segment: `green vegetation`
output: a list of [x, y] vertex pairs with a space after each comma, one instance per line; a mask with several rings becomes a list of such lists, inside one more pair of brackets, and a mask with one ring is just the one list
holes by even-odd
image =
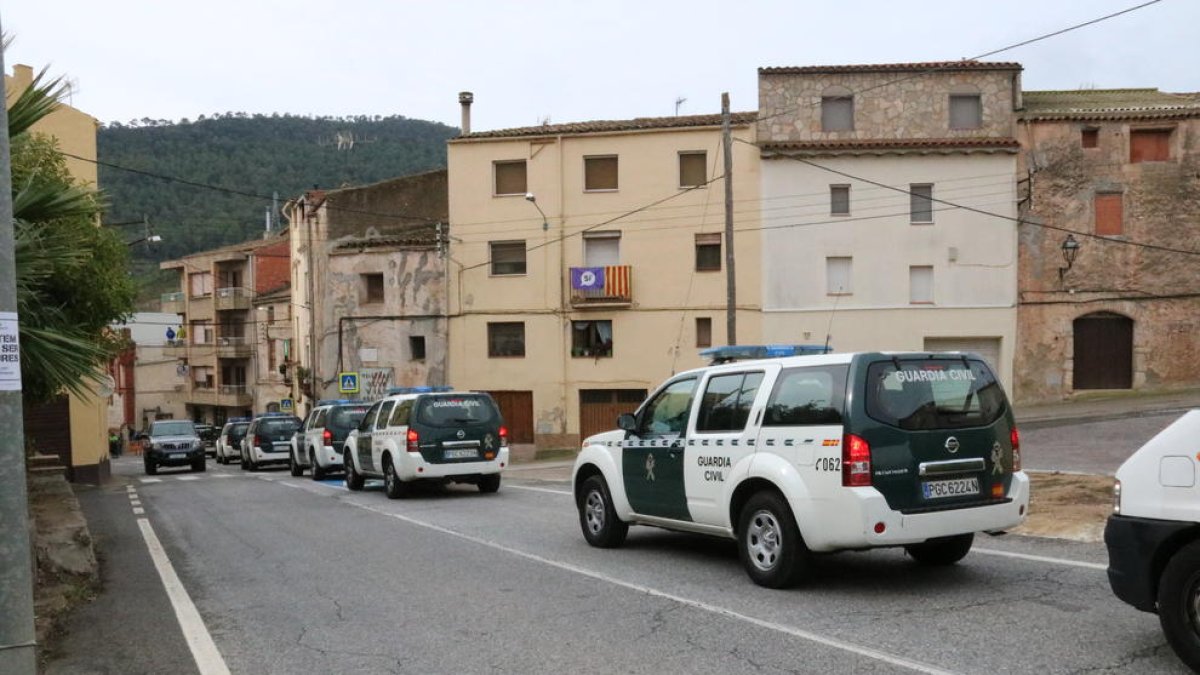
[[[144, 215], [163, 241], [148, 248], [139, 244], [133, 249], [138, 277], [151, 277], [155, 262], [250, 239], [262, 232], [273, 193], [278, 192], [280, 203], [316, 186], [325, 189], [364, 184], [446, 166], [445, 140], [456, 135], [458, 130], [441, 124], [395, 116], [362, 116], [338, 118], [226, 113], [190, 121], [140, 120], [105, 125], [98, 133], [98, 160], [151, 173], [262, 196], [252, 197], [178, 183], [99, 165], [99, 183], [110, 203], [105, 222], [140, 221]], [[139, 226], [121, 227], [129, 241], [145, 236]]]
[[31, 126], [54, 110], [66, 90], [59, 79], [43, 84], [41, 74], [10, 108], [8, 133], [11, 147], [16, 280], [24, 399], [33, 402], [45, 401], [64, 390], [84, 392], [88, 381], [98, 381], [102, 366], [120, 344], [106, 326], [132, 312], [135, 286], [127, 271], [129, 253], [124, 241], [114, 231], [96, 226], [103, 205], [98, 192], [73, 180], [53, 139], [30, 131]]

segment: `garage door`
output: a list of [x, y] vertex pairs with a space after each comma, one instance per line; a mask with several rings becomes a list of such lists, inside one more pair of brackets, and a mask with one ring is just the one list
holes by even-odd
[[999, 374], [1001, 338], [951, 337], [939, 337], [937, 338], [924, 338], [924, 349], [928, 351], [954, 351], [973, 352], [981, 356], [994, 372]]
[[532, 391], [490, 391], [488, 392], [497, 403], [509, 431], [510, 443], [526, 444], [534, 442], [533, 410]]
[[1074, 337], [1074, 389], [1128, 389], [1132, 387], [1133, 321], [1126, 317], [1111, 313], [1093, 313], [1075, 319], [1073, 323]]
[[646, 389], [588, 389], [580, 391], [580, 431], [581, 439], [599, 433], [616, 429], [616, 419], [621, 413], [633, 413], [648, 394]]

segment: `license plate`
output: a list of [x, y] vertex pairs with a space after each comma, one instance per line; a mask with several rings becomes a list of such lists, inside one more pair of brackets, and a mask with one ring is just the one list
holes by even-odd
[[965, 478], [960, 479], [925, 482], [922, 486], [925, 499], [934, 499], [974, 495], [979, 494], [979, 478]]
[[171, 454], [170, 455], [170, 459], [174, 460], [186, 458], [186, 454], [173, 453]]
[[471, 449], [448, 449], [444, 450], [444, 458], [449, 459], [474, 458], [478, 457], [478, 451], [475, 449]]

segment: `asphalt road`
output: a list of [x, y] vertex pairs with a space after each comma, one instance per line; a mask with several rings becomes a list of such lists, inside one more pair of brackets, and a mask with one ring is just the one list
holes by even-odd
[[1021, 439], [1023, 467], [1028, 470], [1051, 470], [1113, 475], [1124, 460], [1160, 431], [1182, 416], [1183, 412], [1174, 411], [1165, 413], [1154, 413], [1108, 420], [1057, 424], [1042, 424], [1021, 428]]
[[[210, 463], [207, 474], [164, 474], [147, 483], [134, 459], [122, 459], [113, 485], [80, 493], [104, 557], [107, 591], [73, 620], [59, 660], [49, 665], [48, 673], [198, 672], [135, 523], [145, 517], [156, 533], [228, 668], [232, 673], [429, 673], [433, 672], [604, 673], [1117, 672], [1186, 673], [1165, 644], [1155, 616], [1138, 612], [1113, 598], [1104, 575], [1105, 553], [1100, 545], [1013, 537], [983, 538], [961, 565], [944, 569], [922, 569], [896, 549], [821, 557], [813, 583], [790, 591], [772, 591], [752, 585], [741, 568], [732, 542], [634, 527], [625, 548], [601, 551], [585, 545], [565, 483], [507, 478], [498, 495], [482, 495], [468, 485], [424, 492], [404, 501], [388, 501], [378, 488], [360, 493], [276, 471], [252, 474]], [[146, 513], [132, 513], [132, 498], [139, 500]]]

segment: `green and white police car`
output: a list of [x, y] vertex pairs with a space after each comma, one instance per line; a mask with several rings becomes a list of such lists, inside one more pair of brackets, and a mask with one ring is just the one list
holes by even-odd
[[807, 577], [811, 554], [901, 545], [920, 564], [951, 565], [968, 554], [975, 532], [997, 532], [1021, 524], [1027, 513], [1030, 483], [1020, 467], [1019, 437], [1007, 396], [988, 365], [976, 355], [963, 353], [857, 353], [759, 359], [712, 366], [682, 373], [661, 384], [635, 413], [620, 416], [617, 430], [586, 438], [573, 470], [573, 485], [583, 537], [595, 547], [615, 547], [623, 543], [631, 523], [738, 539], [740, 557], [751, 579], [764, 587], [786, 587]]

